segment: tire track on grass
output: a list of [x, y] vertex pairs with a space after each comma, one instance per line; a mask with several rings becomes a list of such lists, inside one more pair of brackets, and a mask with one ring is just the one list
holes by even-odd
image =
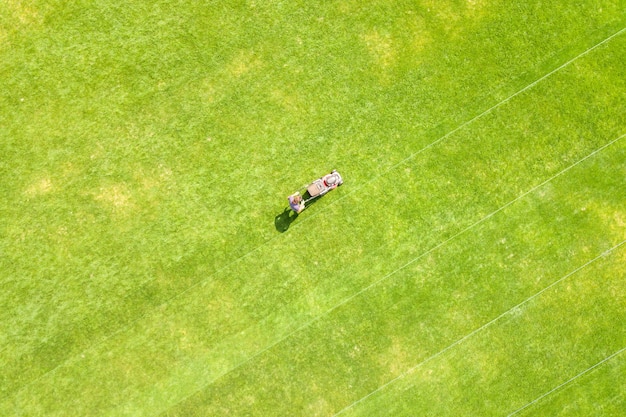
[[571, 378], [547, 392], [507, 415], [507, 417], [513, 416], [536, 403], [574, 381], [614, 358], [619, 355], [626, 350], [626, 346], [588, 368]]
[[[324, 209], [326, 210], [370, 184], [385, 176], [402, 165], [448, 138], [455, 133], [505, 104], [515, 97], [523, 93], [562, 69], [623, 33], [626, 29], [625, 27], [587, 49], [491, 107], [463, 123], [439, 138], [406, 157], [378, 175], [330, 203]], [[29, 386], [43, 379], [63, 367], [80, 360], [85, 353], [96, 348], [129, 329], [152, 311], [164, 308], [171, 302], [198, 287], [203, 285], [209, 280], [241, 261], [247, 258], [274, 241], [281, 238], [283, 234], [271, 238], [232, 261], [205, 278], [197, 282], [180, 292], [168, 298], [158, 305], [153, 307], [147, 312], [137, 317], [126, 325], [107, 335], [99, 341], [71, 357], [15, 390], [6, 397], [14, 396], [18, 394]], [[536, 187], [443, 242], [401, 267], [366, 287], [325, 313], [295, 330], [284, 338], [266, 348], [228, 371], [229, 372], [269, 349], [286, 338], [306, 327], [368, 289], [425, 256], [476, 225], [486, 220], [545, 183], [545, 182]], [[298, 227], [323, 213], [323, 209], [318, 212], [304, 219], [293, 226]], [[574, 164], [576, 165], [610, 144], [601, 148]], [[546, 181], [547, 182], [566, 171], [565, 170]], [[565, 169], [569, 170], [573, 165]]]
[[[215, 378], [202, 388], [191, 393], [166, 409], [160, 415], [194, 395], [198, 392], [260, 356], [286, 340], [324, 318], [334, 311], [360, 295], [421, 259], [442, 247], [454, 239], [483, 223], [508, 207], [569, 171], [573, 168], [614, 144], [626, 136], [625, 133], [597, 149], [526, 192], [452, 236], [419, 255], [403, 265], [343, 300], [320, 315], [308, 321], [271, 344], [235, 365], [223, 374]], [[399, 379], [421, 365], [433, 359], [448, 350], [490, 325], [516, 308], [531, 300], [555, 285], [601, 258], [607, 256], [614, 250], [626, 243], [626, 239], [617, 245], [604, 252], [568, 274], [554, 282], [496, 318], [455, 342], [451, 345], [422, 362], [379, 388], [335, 415], [339, 415], [352, 406], [370, 396], [381, 389]]]
[[[502, 318], [515, 311], [523, 305], [531, 301], [539, 296], [546, 291], [562, 282], [586, 268], [598, 260], [607, 257], [626, 243], [625, 239], [618, 244], [603, 252], [567, 274], [521, 302], [502, 313], [490, 321], [477, 328], [454, 342], [438, 352], [428, 357], [391, 380], [380, 386], [363, 397], [352, 403], [332, 416], [335, 417], [342, 414], [398, 381], [410, 374], [420, 367], [428, 363], [437, 358], [498, 321]], [[626, 347], [580, 374], [538, 398], [532, 402], [510, 414], [510, 416], [538, 401], [542, 398], [597, 366], [626, 349]]]

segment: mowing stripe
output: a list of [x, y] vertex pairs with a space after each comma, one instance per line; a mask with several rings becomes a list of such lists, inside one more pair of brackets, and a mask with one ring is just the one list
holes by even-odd
[[486, 221], [498, 213], [560, 176], [564, 174], [576, 166], [610, 146], [626, 136], [625, 133], [594, 151], [536, 186], [525, 192], [509, 202], [455, 234], [414, 258], [398, 268], [360, 290], [349, 297], [329, 310], [325, 315], [366, 291], [399, 272], [426, 256], [440, 248], [461, 235], [467, 232], [476, 226]]
[[[536, 80], [520, 90], [516, 92], [474, 117], [468, 120], [439, 138], [410, 155], [360, 186], [353, 189], [348, 193], [328, 204], [326, 207], [328, 207], [379, 179], [408, 161], [444, 140], [456, 132], [469, 125], [475, 121], [490, 113], [515, 97], [531, 88], [543, 80], [549, 77], [590, 52], [626, 31], [626, 27], [622, 29], [593, 46], [556, 68]], [[301, 223], [320, 214], [321, 212], [304, 219], [300, 223]]]
[[[362, 185], [327, 205], [326, 209], [346, 197], [353, 194], [360, 189], [386, 175], [397, 167], [441, 142], [456, 132], [465, 127], [506, 103], [516, 96], [526, 91], [545, 79], [624, 32], [626, 28], [622, 29], [584, 51], [503, 100], [452, 130], [433, 142], [420, 149]], [[80, 360], [82, 354], [94, 349], [121, 333], [129, 329], [148, 314], [144, 313], [124, 326], [107, 335], [99, 341], [72, 357], [66, 360], [34, 379], [21, 386], [14, 394], [20, 392], [29, 386], [66, 365]], [[241, 261], [283, 235], [278, 235], [271, 238], [232, 261], [205, 278], [197, 282], [180, 292], [167, 299], [153, 309], [161, 309], [172, 301], [200, 286], [223, 271]], [[436, 246], [404, 266], [382, 278], [331, 309], [327, 312], [308, 322], [277, 342], [279, 343], [286, 338], [306, 327], [364, 291], [402, 269], [456, 237], [500, 211], [528, 193], [525, 194], [492, 213], [483, 219]], [[269, 346], [233, 368], [235, 369], [260, 354], [274, 346], [276, 343]], [[296, 227], [308, 220], [313, 218], [322, 213], [322, 211], [308, 217], [291, 227]], [[595, 151], [573, 165], [576, 165], [622, 137]], [[533, 189], [533, 190], [546, 183], [545, 182]], [[561, 174], [564, 170], [553, 178]]]
[[545, 393], [518, 409], [509, 414], [507, 417], [510, 417], [517, 414], [521, 411], [538, 402], [549, 395], [574, 381], [580, 377], [590, 372], [596, 368], [609, 361], [620, 354], [626, 350], [626, 347], [625, 347], [605, 358], [599, 362], [583, 371], [561, 384], [549, 391]]
[[[495, 105], [469, 120], [460, 125], [446, 134], [405, 158], [377, 176], [328, 204], [325, 208], [326, 210], [343, 199], [355, 193], [359, 190], [372, 183], [413, 158], [436, 145], [464, 127], [479, 119], [512, 99], [570, 64], [580, 58], [624, 32], [626, 28], [622, 29], [586, 50], [533, 82]], [[278, 235], [264, 242], [260, 245], [226, 265], [203, 280], [196, 283], [162, 303], [159, 307], [160, 308], [167, 304], [172, 300], [186, 293], [190, 290], [202, 284], [209, 279], [226, 269], [259, 250], [266, 245], [281, 237], [283, 235]], [[547, 181], [549, 181], [569, 169], [623, 137], [623, 135], [603, 147], [598, 149], [589, 155]], [[319, 212], [304, 219], [291, 227], [292, 229], [309, 220], [314, 218], [323, 213], [321, 209]], [[517, 200], [516, 199], [489, 215], [489, 217]], [[448, 240], [454, 238], [465, 231], [462, 231]], [[541, 187], [542, 184], [534, 188]], [[524, 197], [525, 194], [517, 198]]]
[[[503, 206], [449, 238], [435, 246], [388, 274], [343, 300], [320, 315], [308, 321], [279, 339], [240, 362], [227, 371], [210, 381], [205, 387], [214, 383], [235, 370], [246, 364], [303, 330], [330, 314], [335, 310], [371, 288], [414, 263], [418, 260], [447, 244], [447, 243], [485, 221], [524, 197], [555, 179], [594, 155], [600, 152], [624, 137], [626, 137], [625, 133], [617, 138], [604, 145], [578, 161]], [[446, 351], [497, 320], [512, 310], [537, 296], [548, 289], [584, 268], [598, 259], [607, 255], [615, 249], [626, 243], [625, 240], [563, 277], [559, 279], [524, 301], [461, 339], [407, 371], [407, 373]], [[353, 405], [361, 401], [403, 376], [397, 377], [338, 413], [338, 414], [349, 408]], [[201, 390], [201, 388], [184, 397], [179, 401], [168, 408], [169, 409], [182, 402]]]
[[347, 406], [333, 416], [337, 416], [348, 410], [401, 379], [423, 365], [435, 359], [451, 349], [457, 346], [481, 331], [490, 326], [506, 315], [514, 311], [523, 305], [529, 302], [551, 288], [584, 269], [599, 259], [607, 257], [614, 251], [626, 243], [626, 240], [623, 241], [598, 255], [584, 264], [580, 266], [538, 292], [519, 303], [490, 321], [469, 333], [438, 352], [430, 356], [374, 390], [365, 396]]

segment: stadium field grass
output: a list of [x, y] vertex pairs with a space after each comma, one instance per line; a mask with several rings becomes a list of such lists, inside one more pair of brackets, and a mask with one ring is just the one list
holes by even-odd
[[[406, 415], [619, 415], [625, 409], [626, 279], [626, 6], [623, 1], [537, 2], [473, 1], [334, 1], [325, 3], [268, 1], [139, 1], [124, 5], [104, 1], [9, 1], [0, 4], [0, 369], [0, 415], [257, 415], [261, 416]], [[340, 170], [346, 182], [293, 219], [285, 213], [287, 195], [333, 168]]]

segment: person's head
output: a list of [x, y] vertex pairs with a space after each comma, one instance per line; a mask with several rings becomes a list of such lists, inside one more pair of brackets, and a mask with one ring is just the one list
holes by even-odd
[[295, 195], [293, 198], [293, 202], [297, 204], [298, 204], [302, 201], [302, 197], [299, 195]]

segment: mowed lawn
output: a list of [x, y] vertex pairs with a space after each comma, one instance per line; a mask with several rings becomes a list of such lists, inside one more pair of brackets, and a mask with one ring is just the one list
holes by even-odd
[[[259, 416], [503, 416], [516, 415], [621, 416], [626, 408], [626, 62], [626, 5], [623, 0], [509, 2], [504, 0], [330, 1], [136, 1], [122, 4], [103, 0], [66, 2], [7, 0], [0, 9], [0, 415]], [[287, 195], [336, 167], [346, 182], [293, 219], [286, 216]]]

